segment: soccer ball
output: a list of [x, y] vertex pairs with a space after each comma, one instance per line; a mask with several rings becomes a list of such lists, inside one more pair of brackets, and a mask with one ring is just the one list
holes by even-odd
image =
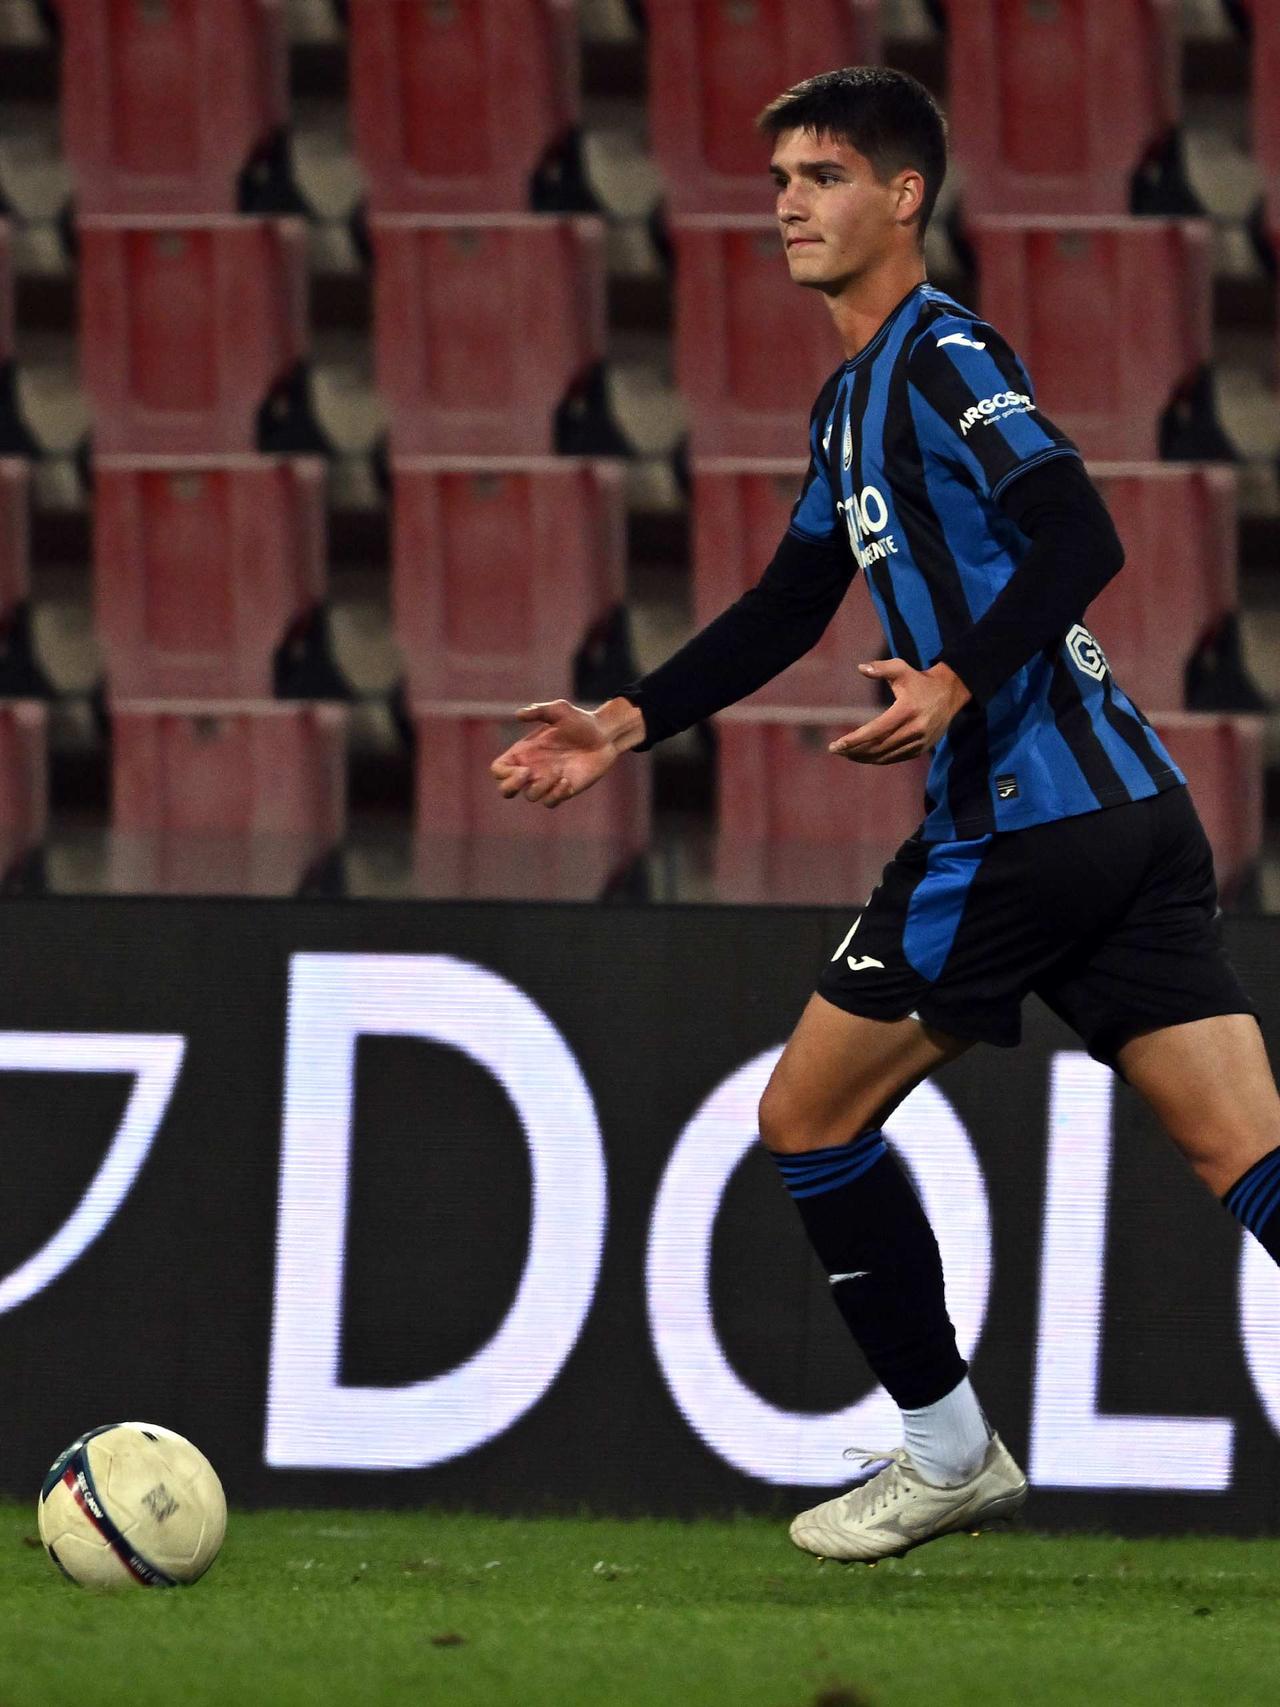
[[209, 1568], [221, 1547], [227, 1522], [223, 1487], [209, 1462], [195, 1446], [175, 1432], [150, 1423], [126, 1422], [98, 1427], [81, 1436], [55, 1460], [43, 1482], [38, 1507], [38, 1530], [49, 1556], [64, 1574], [81, 1585], [97, 1588], [162, 1587], [193, 1583]]

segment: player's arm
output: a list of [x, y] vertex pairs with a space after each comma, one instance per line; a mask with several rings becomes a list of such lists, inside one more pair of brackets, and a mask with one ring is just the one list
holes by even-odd
[[504, 797], [525, 793], [531, 802], [555, 806], [593, 784], [626, 750], [647, 748], [749, 695], [810, 650], [822, 636], [851, 582], [855, 565], [847, 542], [807, 539], [789, 530], [759, 581], [661, 665], [592, 713], [562, 700], [523, 708], [517, 716], [544, 726], [513, 745], [490, 766]]
[[1007, 485], [999, 507], [1032, 542], [1026, 556], [983, 616], [941, 653], [941, 660], [962, 680], [974, 700], [983, 705], [1038, 652], [1062, 639], [1124, 564], [1124, 550], [1101, 496], [1076, 457], [1060, 456], [1031, 468]]
[[561, 700], [523, 708], [518, 717], [542, 725], [495, 759], [490, 769], [505, 797], [520, 795], [553, 808], [596, 781], [625, 750], [646, 749], [749, 695], [810, 650], [823, 634], [849, 586], [856, 566], [829, 482], [822, 433], [835, 394], [838, 372], [820, 394], [810, 418], [810, 461], [789, 526], [760, 581], [661, 665], [592, 713]]

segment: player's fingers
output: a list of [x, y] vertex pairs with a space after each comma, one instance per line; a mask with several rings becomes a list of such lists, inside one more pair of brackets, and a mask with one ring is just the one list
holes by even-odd
[[566, 700], [561, 699], [553, 702], [540, 702], [519, 709], [516, 713], [517, 719], [523, 721], [537, 721], [552, 724], [562, 721], [567, 712], [573, 709]]
[[829, 751], [835, 754], [845, 754], [873, 750], [885, 739], [898, 731], [912, 716], [911, 711], [900, 704], [894, 704], [862, 727], [839, 738], [830, 744]]
[[870, 677], [891, 680], [910, 671], [912, 667], [899, 657], [858, 664], [859, 672]]
[[543, 802], [556, 786], [559, 779], [554, 776], [544, 776], [535, 779], [527, 789], [527, 799], [534, 804]]
[[532, 774], [528, 767], [512, 767], [504, 777], [499, 780], [499, 790], [504, 798], [513, 798], [523, 791], [530, 779]]

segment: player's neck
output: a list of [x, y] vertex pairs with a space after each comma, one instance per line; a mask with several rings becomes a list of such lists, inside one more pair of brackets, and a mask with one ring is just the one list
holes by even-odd
[[910, 255], [895, 256], [873, 270], [850, 280], [839, 294], [827, 297], [827, 302], [847, 359], [853, 358], [869, 343], [892, 312], [915, 287], [925, 281], [927, 276], [923, 256], [913, 251]]

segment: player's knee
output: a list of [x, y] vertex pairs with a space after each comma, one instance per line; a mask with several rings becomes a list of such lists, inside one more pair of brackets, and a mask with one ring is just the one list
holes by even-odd
[[759, 1134], [762, 1142], [772, 1153], [797, 1154], [833, 1146], [849, 1141], [867, 1125], [864, 1110], [855, 1105], [843, 1105], [837, 1110], [820, 1107], [809, 1097], [799, 1093], [784, 1082], [773, 1079], [766, 1088], [758, 1110]]

